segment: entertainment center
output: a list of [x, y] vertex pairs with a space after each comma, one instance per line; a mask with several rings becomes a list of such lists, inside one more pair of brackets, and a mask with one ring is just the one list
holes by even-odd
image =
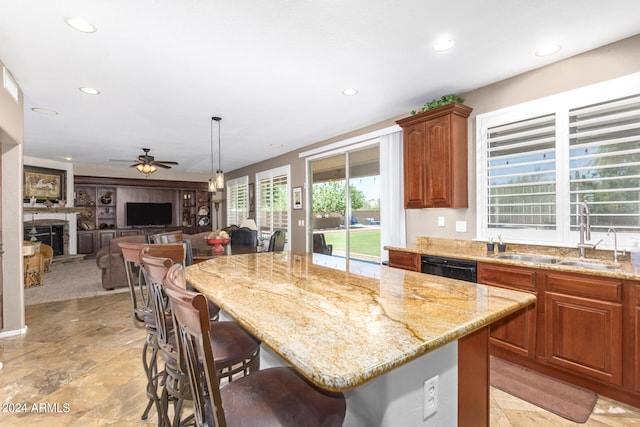
[[74, 180], [74, 205], [79, 208], [84, 208], [77, 218], [77, 253], [94, 256], [100, 248], [109, 244], [110, 240], [117, 237], [149, 233], [161, 230], [166, 231], [181, 230], [188, 235], [211, 230], [211, 202], [206, 182], [176, 181], [80, 176], [75, 175]]

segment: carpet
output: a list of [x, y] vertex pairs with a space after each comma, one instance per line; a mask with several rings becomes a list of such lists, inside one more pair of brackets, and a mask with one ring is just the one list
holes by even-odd
[[490, 382], [492, 386], [564, 418], [579, 423], [585, 423], [592, 412], [597, 400], [597, 394], [581, 387], [566, 383], [523, 367], [492, 356], [490, 362]]
[[101, 280], [101, 271], [97, 266], [94, 259], [88, 259], [81, 261], [57, 264], [53, 265], [50, 271], [45, 274], [42, 286], [29, 287], [24, 290], [25, 305], [30, 305], [58, 301], [97, 296], [122, 292], [128, 292], [128, 288], [121, 288], [111, 291], [107, 291], [102, 287]]

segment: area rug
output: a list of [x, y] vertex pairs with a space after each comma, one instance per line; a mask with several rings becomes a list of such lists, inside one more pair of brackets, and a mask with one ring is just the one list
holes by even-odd
[[81, 260], [83, 261], [65, 263], [53, 265], [50, 271], [45, 274], [42, 286], [29, 287], [24, 290], [25, 305], [30, 305], [56, 301], [61, 301], [79, 298], [84, 298], [121, 292], [127, 292], [129, 288], [121, 288], [111, 291], [107, 291], [102, 287], [101, 280], [101, 271], [97, 266], [95, 260], [91, 259]]
[[585, 423], [592, 412], [597, 400], [597, 394], [583, 388], [557, 380], [523, 367], [492, 356], [490, 362], [490, 382], [492, 386], [564, 418], [579, 423]]

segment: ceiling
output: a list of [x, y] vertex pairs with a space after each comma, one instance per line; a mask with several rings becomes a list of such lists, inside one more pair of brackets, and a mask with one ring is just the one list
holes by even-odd
[[[25, 94], [24, 155], [62, 161], [68, 155], [74, 164], [107, 165], [127, 168], [130, 164], [110, 159], [134, 160], [146, 146], [157, 159], [179, 161], [174, 171], [208, 173], [211, 168], [210, 146], [213, 138], [217, 170], [218, 125], [211, 122], [211, 116], [221, 116], [221, 169], [229, 171], [406, 113], [441, 95], [463, 93], [636, 34], [640, 33], [640, 2], [636, 0], [459, 0], [450, 2], [427, 0], [236, 0], [227, 2], [206, 0], [3, 0], [0, 9], [0, 57]], [[82, 17], [98, 29], [89, 35], [69, 28], [64, 17]], [[554, 42], [563, 48], [553, 56], [538, 57], [533, 53], [544, 44]], [[447, 52], [436, 52], [431, 46], [440, 37], [452, 38], [456, 44]], [[100, 95], [85, 95], [77, 89], [84, 86], [99, 89]], [[56, 110], [58, 115], [45, 115], [31, 111], [33, 107]], [[341, 93], [346, 88], [356, 88], [359, 94], [347, 97]]]

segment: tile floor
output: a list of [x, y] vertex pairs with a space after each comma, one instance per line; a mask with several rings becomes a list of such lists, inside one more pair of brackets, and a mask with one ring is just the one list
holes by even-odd
[[[141, 351], [145, 335], [144, 328], [136, 325], [131, 319], [128, 294], [121, 293], [91, 298], [27, 306], [26, 313], [28, 331], [26, 335], [0, 339], [0, 360], [5, 365], [0, 371], [0, 400], [3, 404], [0, 414], [0, 426], [135, 426], [157, 424], [154, 411], [145, 423], [139, 419], [147, 401], [145, 390], [146, 378], [142, 370]], [[580, 425], [565, 420], [498, 390], [491, 389], [491, 426], [507, 427], [548, 426], [571, 426]], [[632, 407], [601, 397], [585, 426], [623, 426], [640, 425], [640, 409]]]

